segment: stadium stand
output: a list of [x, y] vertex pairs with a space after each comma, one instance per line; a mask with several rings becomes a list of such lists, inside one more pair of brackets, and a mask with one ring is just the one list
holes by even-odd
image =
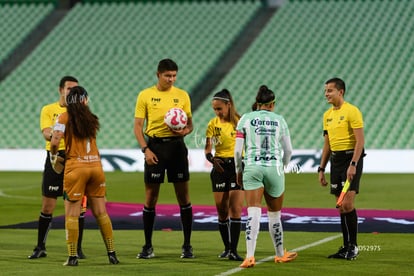
[[38, 115], [43, 104], [55, 100], [57, 95], [57, 83], [61, 76], [68, 74], [75, 75], [91, 94], [91, 106], [101, 119], [100, 148], [132, 148], [137, 146], [133, 132], [133, 116], [136, 97], [139, 90], [156, 83], [155, 73], [158, 60], [169, 56], [178, 62], [180, 69], [177, 85], [193, 93], [192, 89], [205, 72], [213, 65], [255, 11], [262, 5], [258, 2], [176, 2], [155, 2], [141, 3], [123, 2], [77, 4], [21, 65], [0, 84], [0, 89], [6, 92], [4, 100], [9, 103], [2, 108], [1, 124], [5, 123], [24, 121], [27, 135], [16, 138], [19, 132], [15, 127], [5, 132], [0, 144], [0, 148], [40, 148], [43, 144], [38, 128]]
[[[396, 1], [336, 0], [285, 0], [245, 51], [198, 105], [194, 106], [195, 132], [186, 138], [191, 149], [203, 147], [206, 123], [214, 114], [209, 104], [213, 93], [225, 87], [233, 93], [240, 114], [249, 111], [258, 87], [265, 83], [277, 93], [277, 112], [284, 115], [290, 127], [294, 149], [320, 149], [322, 143], [321, 116], [328, 107], [323, 96], [324, 80], [334, 76], [342, 77], [348, 85], [346, 99], [360, 107], [364, 114], [366, 134], [366, 147], [373, 149], [414, 149], [414, 112], [413, 47], [414, 2], [407, 0]], [[42, 42], [0, 85], [2, 97], [0, 112], [0, 148], [40, 148], [44, 145], [39, 132], [38, 119], [41, 106], [57, 98], [57, 81], [65, 74], [76, 75], [92, 96], [91, 107], [101, 119], [100, 148], [136, 148], [133, 132], [133, 111], [138, 91], [154, 83], [156, 62], [161, 58], [170, 57], [176, 60], [180, 67], [177, 85], [186, 89], [194, 96], [208, 72], [216, 72], [221, 69], [216, 67], [223, 54], [236, 49], [234, 41], [245, 29], [247, 23], [259, 20], [257, 11], [262, 7], [261, 1], [173, 1], [109, 2], [89, 0], [76, 5]], [[28, 4], [21, 4], [25, 7], [34, 7]]]
[[36, 3], [20, 5], [16, 4], [0, 2], [0, 15], [1, 21], [0, 44], [0, 65], [4, 60], [12, 51], [32, 30], [53, 8], [53, 3]]
[[211, 93], [195, 113], [195, 122], [200, 128], [199, 135], [204, 135], [204, 130], [209, 118], [214, 115], [208, 99], [212, 97], [213, 93], [225, 87], [233, 93], [238, 108], [241, 113], [249, 111], [256, 92], [262, 83], [275, 90], [277, 97], [277, 112], [284, 115], [290, 127], [294, 149], [320, 149], [322, 145], [322, 114], [329, 106], [325, 101], [323, 95], [324, 81], [335, 76], [342, 77], [348, 85], [346, 99], [358, 105], [364, 114], [365, 123], [366, 147], [378, 149], [414, 149], [414, 129], [413, 125], [414, 97], [412, 91], [414, 87], [413, 47], [414, 1], [324, 1], [285, 1], [285, 2], [240, 60]]

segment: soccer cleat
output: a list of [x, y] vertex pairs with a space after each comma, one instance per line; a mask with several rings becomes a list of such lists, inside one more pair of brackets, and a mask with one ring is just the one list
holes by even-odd
[[288, 252], [285, 248], [284, 253], [285, 254], [281, 257], [277, 256], [276, 255], [274, 259], [275, 263], [286, 263], [292, 261], [296, 259], [298, 254], [295, 252]]
[[143, 246], [142, 251], [139, 253], [138, 253], [136, 258], [143, 259], [149, 259], [155, 257], [155, 255], [153, 251], [153, 247], [151, 246]]
[[242, 268], [247, 268], [254, 267], [255, 265], [255, 259], [253, 256], [251, 257], [246, 258], [240, 266]]
[[219, 255], [218, 254], [218, 258], [228, 258], [230, 253], [230, 250], [227, 249], [225, 250]]
[[180, 257], [183, 258], [194, 258], [193, 251], [193, 249], [191, 245], [186, 245], [188, 246], [183, 246], [182, 249], [182, 253]]
[[78, 257], [76, 256], [69, 256], [66, 262], [62, 264], [65, 266], [78, 266]]
[[119, 260], [117, 258], [115, 251], [111, 252], [108, 252], [108, 257], [110, 265], [111, 264], [119, 264]]
[[348, 247], [345, 247], [343, 246], [339, 248], [338, 252], [335, 253], [328, 256], [328, 258], [345, 259], [346, 259], [347, 254], [348, 250]]
[[79, 259], [86, 259], [86, 257], [83, 252], [81, 248], [78, 247], [77, 251], [77, 255]]
[[29, 259], [35, 259], [45, 257], [47, 256], [47, 253], [45, 248], [42, 248], [37, 246], [37, 247], [34, 248], [32, 255], [28, 256]]
[[350, 245], [348, 248], [348, 249], [346, 253], [346, 259], [349, 260], [355, 260], [359, 253], [358, 247], [355, 245]]
[[243, 261], [244, 259], [235, 252], [231, 251], [230, 253], [229, 251], [228, 258], [229, 260], [238, 261]]

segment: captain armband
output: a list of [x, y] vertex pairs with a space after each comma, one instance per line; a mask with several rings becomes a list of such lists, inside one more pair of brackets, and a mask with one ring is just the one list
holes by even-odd
[[56, 123], [53, 128], [54, 131], [58, 131], [65, 132], [65, 125], [66, 124]]

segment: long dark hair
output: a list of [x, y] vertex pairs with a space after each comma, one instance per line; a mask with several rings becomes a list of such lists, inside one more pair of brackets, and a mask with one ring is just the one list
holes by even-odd
[[257, 100], [253, 103], [252, 108], [253, 111], [258, 109], [261, 105], [268, 105], [275, 102], [275, 95], [273, 91], [269, 89], [266, 85], [261, 85], [257, 93], [256, 99]]
[[99, 130], [100, 126], [99, 120], [97, 116], [91, 112], [90, 108], [87, 104], [88, 98], [88, 94], [84, 87], [76, 86], [71, 88], [69, 93], [66, 98], [67, 110], [69, 119], [67, 127], [69, 136], [72, 133], [76, 138], [83, 139], [92, 138], [96, 138], [96, 135]]
[[219, 100], [225, 103], [226, 104], [230, 104], [229, 114], [229, 118], [228, 119], [231, 124], [235, 127], [236, 127], [239, 120], [241, 116], [239, 115], [237, 111], [232, 97], [230, 91], [229, 91], [226, 89], [222, 89], [222, 90], [214, 94], [213, 99], [214, 100]]

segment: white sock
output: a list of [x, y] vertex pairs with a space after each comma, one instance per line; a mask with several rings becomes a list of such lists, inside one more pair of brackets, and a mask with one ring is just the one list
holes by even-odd
[[247, 251], [246, 258], [254, 256], [256, 246], [256, 242], [260, 228], [261, 208], [257, 207], [248, 207], [247, 209], [248, 217], [246, 225], [246, 249]]
[[281, 211], [272, 212], [268, 211], [268, 214], [269, 232], [274, 245], [276, 256], [282, 257], [284, 255], [283, 240], [283, 231], [281, 219]]

